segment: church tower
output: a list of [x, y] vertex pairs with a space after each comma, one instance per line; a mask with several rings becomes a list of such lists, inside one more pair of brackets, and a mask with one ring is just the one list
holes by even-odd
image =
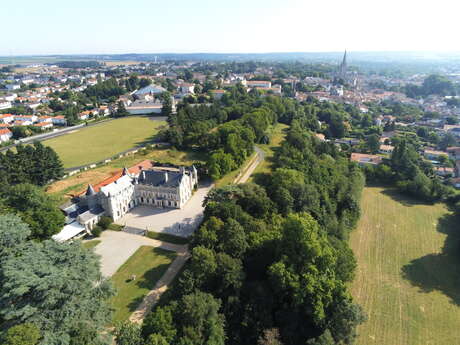
[[339, 71], [339, 77], [345, 79], [347, 75], [347, 51], [345, 50], [343, 57], [342, 63], [340, 64]]

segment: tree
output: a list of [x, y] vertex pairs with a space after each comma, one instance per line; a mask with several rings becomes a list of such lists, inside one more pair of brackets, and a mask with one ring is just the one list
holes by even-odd
[[99, 259], [94, 253], [83, 248], [79, 242], [62, 244], [51, 241], [46, 241], [39, 243], [30, 240], [24, 246], [19, 255], [9, 256], [0, 264], [0, 274], [2, 281], [0, 288], [0, 316], [7, 322], [12, 324], [33, 323], [40, 329], [43, 338], [41, 343], [52, 345], [67, 345], [71, 343], [71, 339], [84, 332], [92, 330], [95, 337], [99, 339], [99, 335], [110, 320], [110, 309], [105, 301], [113, 294], [113, 290], [108, 282], [101, 277]]
[[172, 97], [170, 93], [168, 92], [163, 92], [160, 96], [160, 98], [162, 102], [162, 115], [165, 116], [170, 116], [172, 113]]
[[145, 345], [169, 345], [168, 341], [161, 335], [159, 334], [151, 334], [145, 343]]
[[23, 222], [18, 216], [8, 214], [0, 215], [0, 265], [2, 260], [6, 259], [10, 255], [15, 255], [19, 254], [21, 246], [25, 243], [27, 238], [30, 236], [31, 232], [28, 225]]
[[366, 145], [368, 150], [372, 153], [376, 153], [378, 152], [380, 148], [380, 144], [379, 137], [377, 134], [370, 134], [366, 139]]
[[141, 335], [141, 328], [139, 325], [126, 321], [116, 327], [115, 333], [116, 341], [117, 345], [143, 345], [143, 339]]
[[25, 324], [20, 324], [12, 327], [8, 329], [3, 337], [2, 345], [37, 345], [40, 338], [40, 332], [38, 328], [34, 324], [30, 323], [23, 323]]
[[123, 102], [121, 101], [118, 102], [116, 113], [115, 111], [114, 116], [115, 117], [123, 117], [129, 115], [129, 112], [127, 111], [125, 106]]
[[65, 224], [65, 217], [61, 211], [56, 207], [54, 201], [38, 187], [28, 184], [19, 184], [8, 189], [7, 195], [5, 195], [5, 204], [18, 214], [21, 219], [30, 226], [31, 232], [31, 238], [41, 240], [48, 239], [53, 235], [59, 232]]
[[176, 308], [176, 313], [174, 317], [177, 323], [178, 327], [179, 344], [196, 345], [222, 345], [225, 343], [224, 322], [224, 317], [218, 312], [221, 304], [220, 301], [215, 299], [212, 295], [197, 291], [195, 293], [183, 296], [179, 302], [180, 308]]
[[264, 330], [263, 335], [259, 338], [258, 343], [258, 345], [282, 345], [282, 341], [281, 343], [280, 338], [279, 330], [275, 328], [271, 329]]
[[446, 133], [442, 138], [439, 144], [439, 147], [443, 150], [444, 150], [448, 147], [455, 146], [457, 143], [457, 141], [453, 134], [449, 133]]
[[157, 307], [152, 313], [148, 314], [143, 323], [142, 328], [142, 333], [145, 339], [152, 334], [156, 334], [163, 337], [166, 342], [172, 343], [175, 338], [177, 332], [173, 320], [173, 310], [169, 305], [164, 307]]

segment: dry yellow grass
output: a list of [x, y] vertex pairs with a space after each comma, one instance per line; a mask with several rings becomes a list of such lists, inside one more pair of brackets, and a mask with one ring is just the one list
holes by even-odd
[[369, 187], [364, 190], [362, 201], [362, 216], [358, 226], [351, 236], [350, 243], [358, 262], [357, 274], [351, 290], [356, 301], [363, 306], [370, 319], [358, 328], [359, 336], [356, 345], [443, 345], [460, 344], [460, 274], [459, 270], [460, 262], [458, 243], [459, 238], [457, 222], [443, 204], [430, 205], [422, 204], [400, 195], [392, 190], [375, 187]]

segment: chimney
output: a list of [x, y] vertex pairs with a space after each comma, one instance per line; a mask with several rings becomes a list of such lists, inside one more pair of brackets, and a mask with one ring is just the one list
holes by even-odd
[[165, 183], [169, 182], [168, 181], [168, 172], [165, 172], [164, 175]]

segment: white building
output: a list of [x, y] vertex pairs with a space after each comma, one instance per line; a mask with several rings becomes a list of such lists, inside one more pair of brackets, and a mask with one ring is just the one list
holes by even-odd
[[14, 115], [10, 114], [1, 114], [0, 117], [0, 122], [2, 123], [6, 123], [6, 124], [10, 123], [14, 121]]
[[[74, 227], [69, 230], [79, 230], [79, 234], [85, 231], [90, 232], [102, 216], [109, 216], [115, 221], [121, 218], [134, 207], [141, 205], [147, 205], [155, 208], [159, 207], [166, 208], [182, 208], [190, 198], [198, 183], [197, 171], [194, 166], [190, 168], [153, 167], [152, 162], [146, 160], [129, 169], [124, 168], [121, 174], [108, 179], [107, 184], [103, 183], [95, 187], [88, 185], [86, 192], [80, 196], [78, 202], [61, 208], [66, 213], [69, 225], [74, 222], [78, 223], [81, 227]], [[60, 240], [65, 237], [64, 235], [57, 234], [55, 239]], [[62, 232], [68, 231], [65, 226]]]
[[67, 123], [67, 121], [65, 117], [61, 115], [56, 116], [52, 117], [52, 121], [53, 125], [66, 125]]
[[7, 109], [12, 107], [12, 105], [10, 101], [4, 100], [0, 100], [0, 110], [2, 110]]
[[0, 142], [5, 142], [11, 140], [13, 134], [12, 133], [9, 129], [5, 128], [1, 129], [0, 130]]

